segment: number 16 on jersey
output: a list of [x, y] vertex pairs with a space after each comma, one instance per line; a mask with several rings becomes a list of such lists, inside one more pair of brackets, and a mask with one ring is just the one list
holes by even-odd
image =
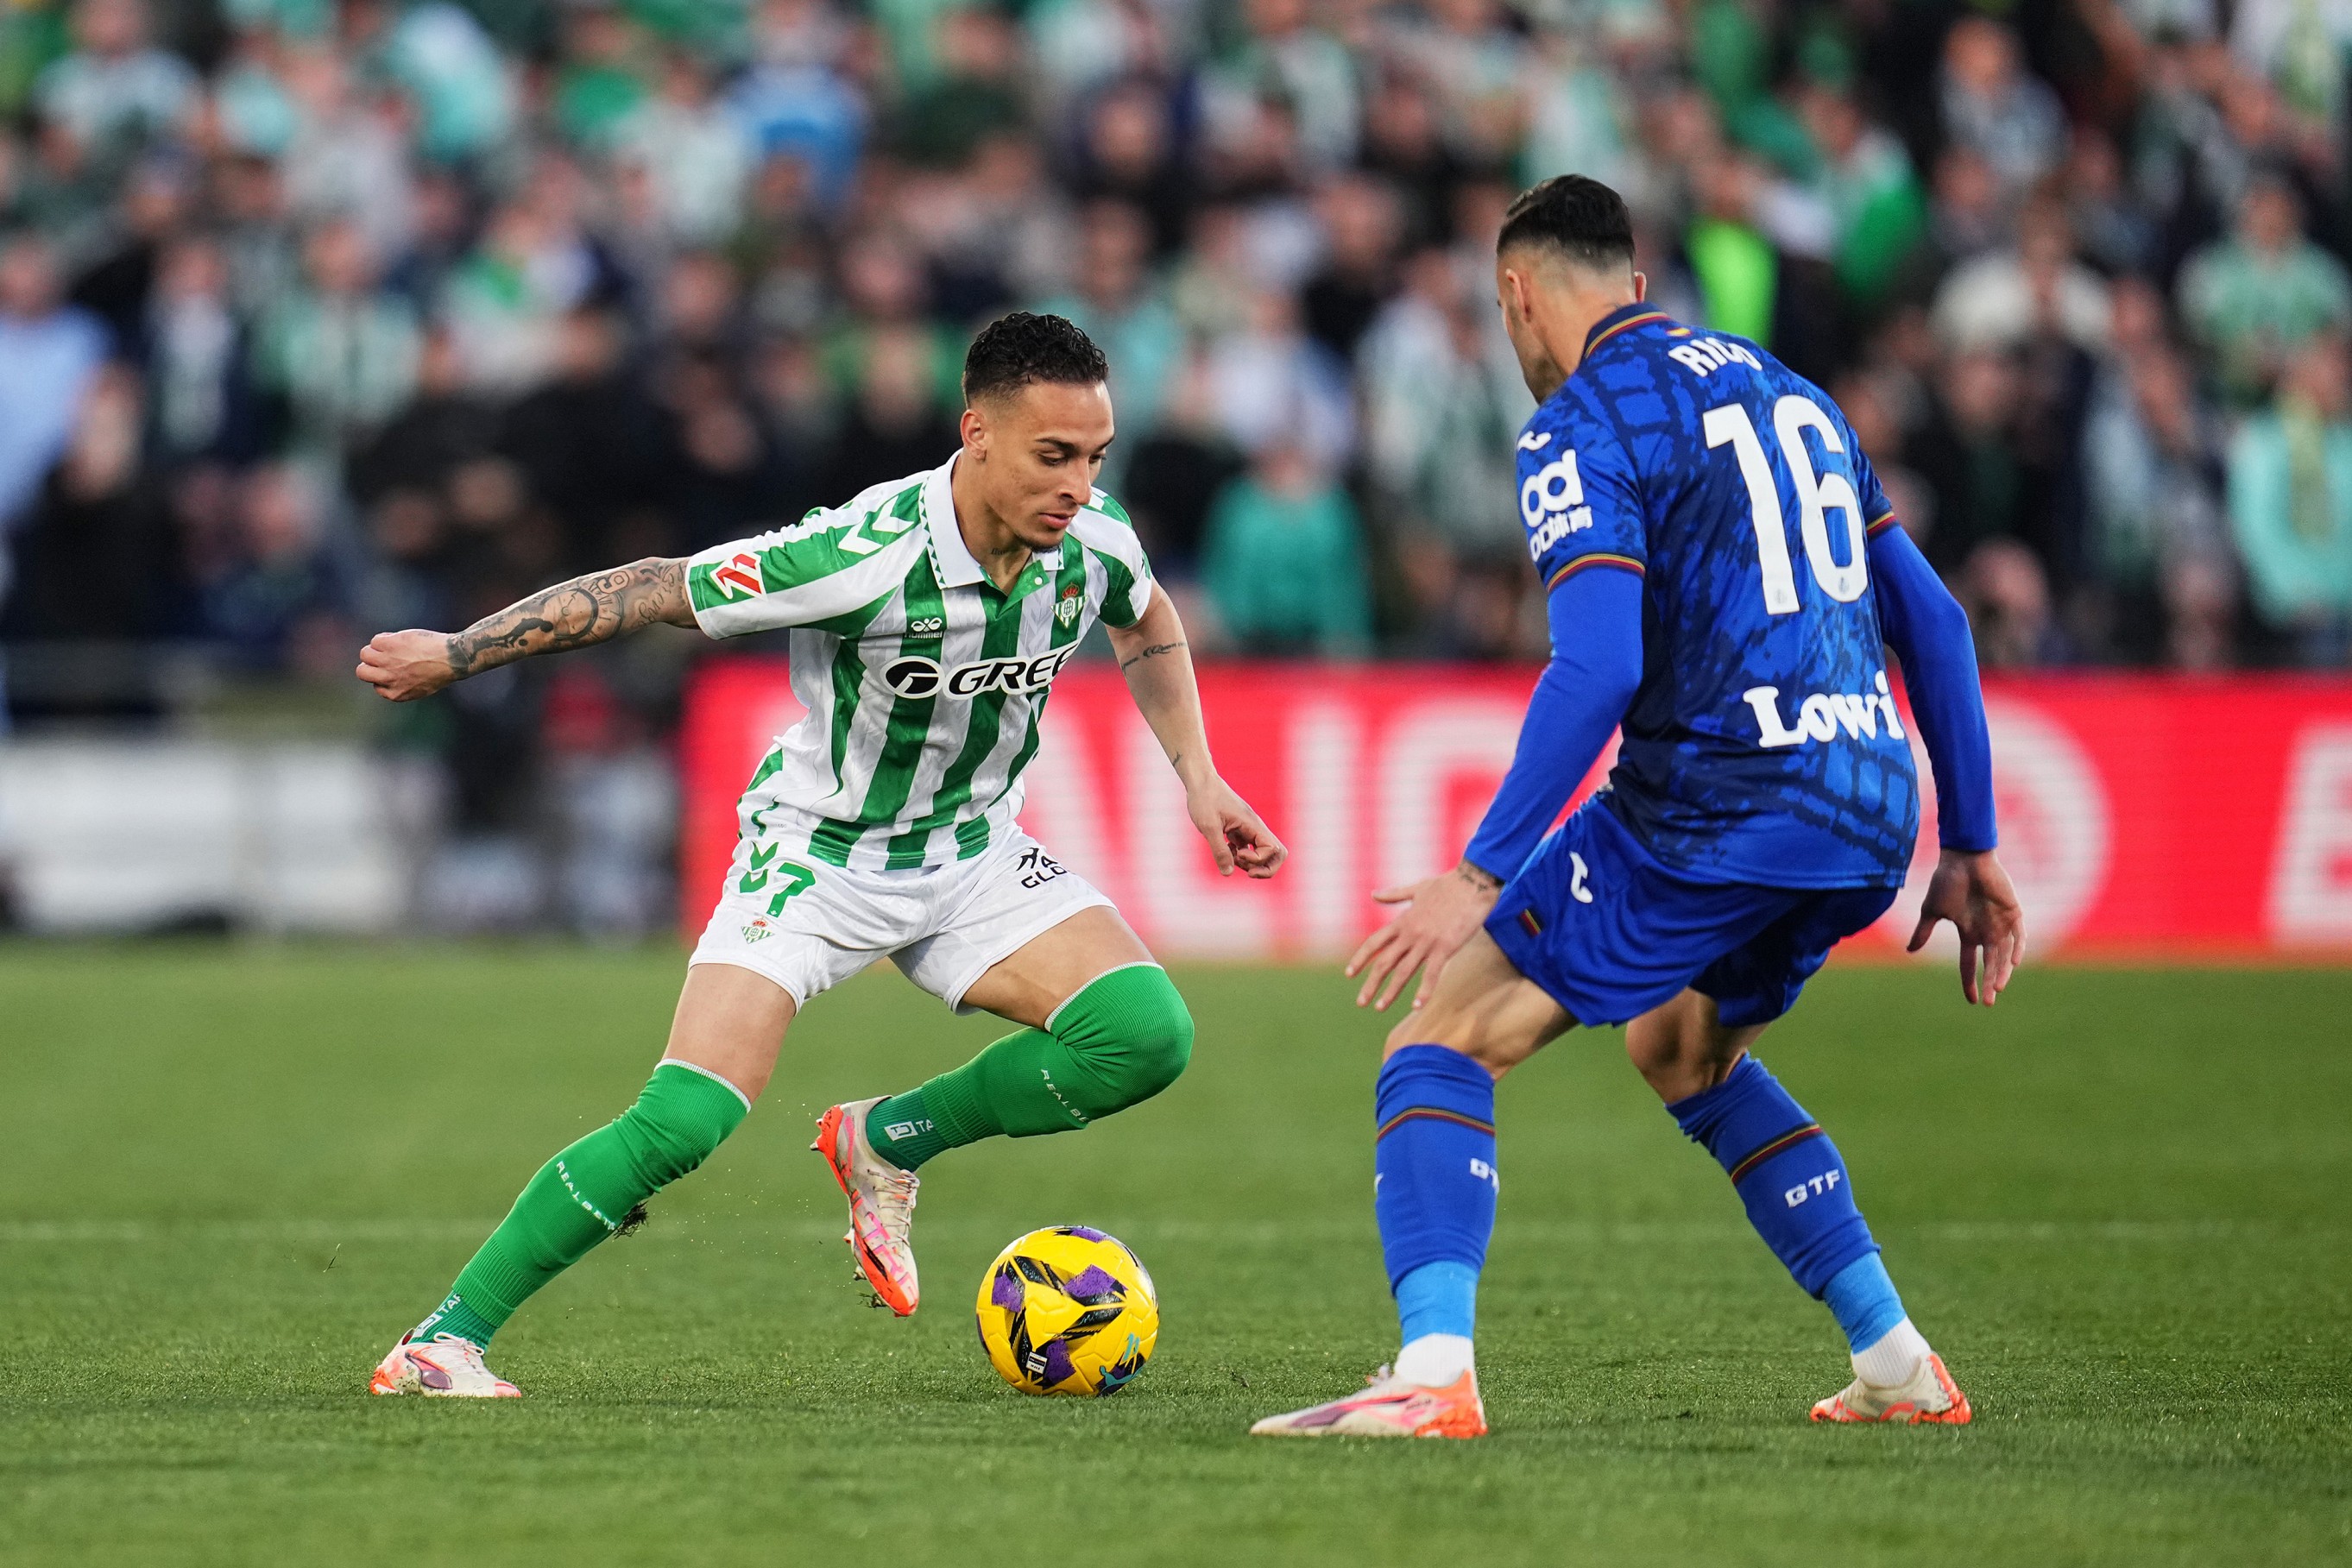
[[[1809, 566], [1817, 583], [1832, 601], [1846, 604], [1859, 598], [1867, 587], [1866, 520], [1853, 482], [1843, 472], [1819, 473], [1803, 435], [1808, 427], [1817, 432], [1828, 455], [1843, 457], [1846, 448], [1834, 423], [1814, 400], [1794, 393], [1780, 397], [1772, 412], [1775, 436], [1801, 507], [1800, 529]], [[1774, 615], [1794, 613], [1801, 608], [1788, 546], [1779, 486], [1748, 407], [1734, 402], [1707, 410], [1702, 421], [1709, 449], [1730, 444], [1748, 492], [1766, 610]], [[1841, 564], [1832, 553], [1827, 517], [1832, 510], [1843, 515], [1847, 559]]]

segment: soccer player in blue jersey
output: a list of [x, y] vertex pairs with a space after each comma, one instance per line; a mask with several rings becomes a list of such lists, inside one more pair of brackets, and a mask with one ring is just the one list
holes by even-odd
[[[1966, 1423], [1969, 1405], [1902, 1307], [1831, 1139], [1750, 1051], [1839, 941], [1879, 919], [1906, 879], [1920, 809], [1906, 722], [1918, 724], [1937, 783], [1941, 854], [1910, 945], [1916, 952], [1941, 919], [1958, 928], [1963, 996], [1991, 1006], [2024, 952], [2021, 910], [1998, 860], [1987, 733], [1966, 618], [1902, 530], [1846, 421], [1826, 396], [1750, 342], [1684, 326], [1646, 305], [1624, 204], [1604, 185], [1572, 174], [1538, 184], [1513, 204], [1498, 239], [1497, 286], [1508, 331], [1538, 408], [1517, 443], [1523, 521], [1548, 595], [1553, 656], [1533, 695], [1512, 767], [1462, 862], [1451, 872], [1380, 896], [1410, 906], [1356, 953], [1361, 1002], [1387, 1008], [1417, 970], [1425, 976], [1410, 1016], [1391, 1033], [1377, 1084], [1376, 1209], [1403, 1347], [1364, 1393], [1257, 1423], [1263, 1436], [1478, 1437], [1486, 1430], [1473, 1355], [1474, 1303], [1499, 1193], [1494, 1082], [1573, 1025], [1626, 1024], [1627, 1053], [1684, 1132], [1723, 1165], [1760, 1236], [1806, 1291], [1827, 1304], [1848, 1341], [1853, 1381], [1811, 1408], [1814, 1420]], [[1618, 727], [1623, 740], [1607, 787], [1547, 838], [1546, 830]], [[1914, 715], [1905, 721], [1891, 698], [1883, 649], [1899, 658]]]

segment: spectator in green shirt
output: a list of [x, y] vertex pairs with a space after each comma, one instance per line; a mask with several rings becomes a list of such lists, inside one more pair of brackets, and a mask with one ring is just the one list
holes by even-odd
[[2277, 380], [2288, 358], [2315, 334], [2352, 325], [2352, 281], [2342, 264], [2304, 236], [2299, 203], [2291, 187], [2273, 174], [2254, 179], [2240, 202], [2235, 235], [2208, 246], [2190, 259], [2179, 281], [2179, 304], [2189, 330], [2218, 357], [2221, 389], [2237, 405], [2250, 407], [2259, 402]]
[[1369, 647], [1371, 628], [1365, 546], [1355, 508], [1343, 489], [1293, 441], [1278, 440], [1263, 448], [1251, 470], [1227, 486], [1213, 505], [1205, 530], [1202, 560], [1204, 586], [1225, 628], [1239, 647], [1255, 654], [1359, 655]]
[[2301, 655], [2309, 663], [2341, 663], [2352, 618], [2352, 386], [2345, 342], [2333, 335], [2315, 340], [2293, 361], [2273, 407], [2247, 421], [2232, 444], [2228, 464], [2228, 496], [2231, 522], [2256, 607], [2267, 622], [2297, 636]]

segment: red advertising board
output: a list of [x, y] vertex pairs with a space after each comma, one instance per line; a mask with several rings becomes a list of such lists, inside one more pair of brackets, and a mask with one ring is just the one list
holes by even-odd
[[[1059, 856], [1105, 890], [1156, 950], [1182, 956], [1286, 957], [1342, 952], [1382, 917], [1370, 893], [1453, 863], [1509, 760], [1534, 671], [1464, 666], [1236, 664], [1204, 667], [1200, 679], [1220, 768], [1293, 849], [1291, 864], [1270, 883], [1220, 878], [1182, 810], [1181, 792], [1115, 670], [1075, 667], [1057, 680], [1022, 821]], [[2352, 681], [2293, 677], [2198, 678], [2105, 674], [1989, 681], [1987, 695], [2005, 862], [2021, 888], [2036, 953], [2095, 956], [2352, 955]], [[683, 733], [682, 921], [691, 934], [705, 921], [735, 836], [735, 800], [772, 738], [800, 716], [781, 660], [730, 657], [703, 664], [691, 686]], [[1927, 831], [1911, 886], [1877, 932], [1852, 946], [1887, 954], [1913, 918], [1935, 841]]]

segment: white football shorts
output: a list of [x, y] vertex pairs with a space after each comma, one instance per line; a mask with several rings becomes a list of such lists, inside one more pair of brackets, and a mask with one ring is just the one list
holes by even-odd
[[1016, 827], [980, 857], [937, 866], [879, 871], [852, 871], [749, 837], [739, 841], [721, 896], [688, 962], [722, 963], [751, 969], [778, 983], [802, 1004], [887, 956], [913, 982], [963, 1013], [962, 996], [985, 971], [1040, 934], [1088, 906], [1112, 906], [1097, 889], [1050, 856], [1034, 838]]

